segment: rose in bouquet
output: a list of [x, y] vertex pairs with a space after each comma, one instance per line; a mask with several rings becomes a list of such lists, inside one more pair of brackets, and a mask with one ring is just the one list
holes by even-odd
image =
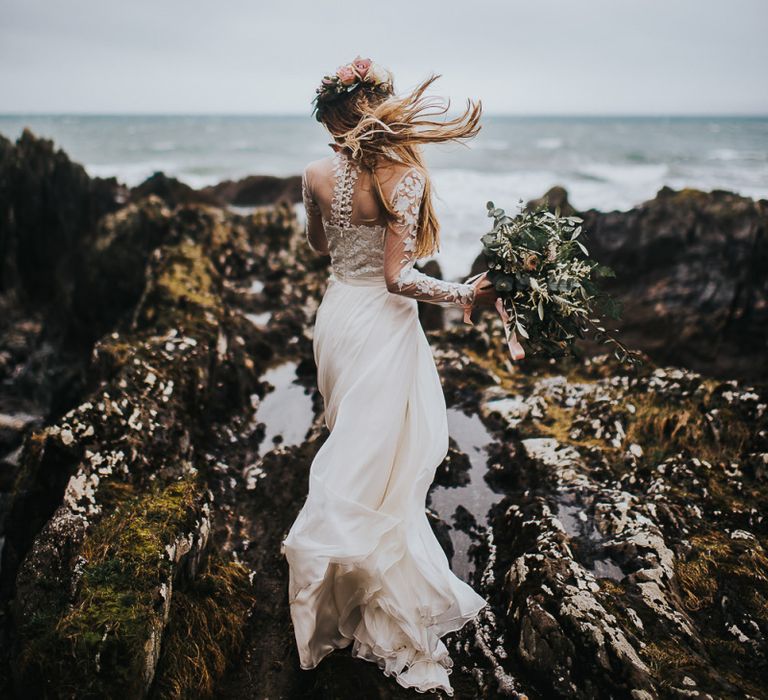
[[610, 268], [589, 258], [587, 249], [579, 237], [582, 232], [582, 218], [550, 212], [545, 206], [521, 210], [516, 217], [508, 216], [504, 210], [488, 202], [488, 214], [493, 220], [493, 229], [481, 237], [488, 268], [487, 277], [498, 293], [496, 305], [502, 320], [512, 358], [520, 360], [525, 354], [517, 333], [533, 351], [556, 357], [571, 352], [576, 339], [590, 336], [599, 342], [610, 344], [617, 359], [633, 364], [640, 361], [639, 353], [626, 347], [605, 329], [602, 318], [618, 319], [621, 311], [619, 303], [599, 288], [598, 279], [615, 275]]

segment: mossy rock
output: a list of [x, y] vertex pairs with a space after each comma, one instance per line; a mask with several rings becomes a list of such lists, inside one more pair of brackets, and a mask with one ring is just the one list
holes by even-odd
[[[111, 359], [94, 363], [107, 381], [84, 402], [26, 442], [10, 521], [19, 524], [19, 532], [10, 531], [8, 552], [24, 559], [15, 578], [14, 627], [15, 690], [18, 696], [53, 697], [144, 697], [151, 688], [174, 587], [194, 579], [209, 536], [207, 492], [194, 475], [192, 442], [198, 418], [205, 413], [213, 369], [218, 363], [222, 313], [217, 274], [199, 244], [185, 241], [158, 251], [139, 310], [145, 320], [126, 335], [115, 333], [102, 340], [97, 351]], [[32, 523], [21, 515], [30, 504], [51, 508]], [[17, 572], [15, 564], [4, 571], [6, 580]], [[152, 323], [146, 312], [151, 307], [159, 324]]]
[[[18, 579], [17, 618], [20, 651], [16, 659], [16, 691], [40, 697], [102, 698], [107, 697], [144, 698], [154, 678], [164, 629], [169, 616], [173, 588], [182, 576], [193, 578], [207, 543], [210, 526], [207, 504], [195, 479], [187, 478], [155, 491], [130, 497], [83, 537], [68, 590], [58, 587], [61, 581], [40, 567], [36, 549], [25, 562]], [[37, 587], [47, 583], [53, 593], [47, 600], [26, 598], [23, 594], [31, 578]]]

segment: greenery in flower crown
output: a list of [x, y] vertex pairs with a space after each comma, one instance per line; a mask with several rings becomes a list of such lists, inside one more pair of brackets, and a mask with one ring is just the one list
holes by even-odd
[[357, 90], [364, 85], [383, 94], [391, 94], [393, 90], [393, 76], [389, 70], [367, 58], [356, 57], [351, 63], [339, 66], [334, 74], [325, 75], [316, 91], [313, 112], [319, 122], [322, 118], [322, 109], [323, 105], [337, 100], [344, 96]]
[[520, 201], [520, 214], [512, 218], [491, 202], [487, 202], [488, 214], [494, 221], [493, 229], [481, 238], [489, 270], [487, 277], [499, 294], [510, 317], [509, 322], [533, 350], [552, 356], [560, 356], [572, 351], [575, 340], [590, 335], [599, 342], [610, 343], [619, 362], [640, 363], [639, 353], [626, 347], [606, 331], [599, 316], [620, 318], [620, 303], [598, 289], [597, 280], [602, 277], [615, 276], [612, 269], [589, 258], [587, 249], [579, 239], [583, 220], [574, 216], [561, 216], [559, 209], [554, 214], [543, 205], [527, 211]]

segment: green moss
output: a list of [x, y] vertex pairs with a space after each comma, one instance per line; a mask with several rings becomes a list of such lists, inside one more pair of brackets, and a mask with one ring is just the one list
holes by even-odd
[[172, 599], [169, 624], [166, 629], [152, 697], [165, 700], [187, 698], [207, 698], [213, 695], [215, 683], [223, 674], [228, 664], [242, 644], [248, 614], [255, 600], [247, 568], [236, 562], [226, 562], [218, 555], [212, 555], [205, 569], [184, 591], [176, 590]]
[[696, 611], [712, 606], [719, 607], [719, 597], [724, 587], [744, 588], [739, 593], [739, 601], [756, 619], [765, 619], [765, 614], [768, 609], [768, 556], [759, 544], [745, 548], [720, 531], [692, 537], [690, 541], [692, 549], [686, 560], [677, 560], [676, 573], [683, 595], [683, 602], [689, 610]]
[[[745, 692], [755, 693], [766, 671], [765, 663], [758, 662], [751, 645], [740, 642], [729, 630], [734, 620], [744, 619], [756, 621], [765, 620], [768, 612], [768, 556], [760, 542], [747, 543], [730, 538], [726, 533], [712, 532], [693, 536], [690, 540], [691, 549], [686, 558], [676, 560], [675, 569], [683, 603], [695, 621], [710, 658], [729, 661], [717, 664], [718, 671]], [[723, 603], [724, 599], [728, 600], [726, 613]]]
[[753, 433], [753, 428], [729, 407], [718, 407], [717, 423], [724, 428], [714, 433], [707, 413], [712, 407], [708, 389], [704, 396], [684, 398], [678, 401], [651, 393], [643, 395], [633, 395], [629, 398], [636, 408], [636, 413], [627, 428], [627, 439], [640, 444], [659, 447], [667, 456], [683, 451], [709, 461], [735, 459], [740, 456]]
[[210, 325], [223, 315], [221, 298], [218, 292], [219, 276], [201, 245], [186, 240], [178, 245], [165, 248], [138, 309], [137, 316], [146, 324], [150, 324], [156, 329], [186, 327], [187, 332], [193, 332], [196, 327]]
[[[100, 566], [111, 568], [116, 565], [125, 573], [144, 576], [153, 576], [166, 573], [170, 564], [164, 554], [164, 547], [172, 543], [188, 524], [190, 514], [196, 510], [195, 501], [198, 496], [197, 484], [191, 478], [172, 483], [163, 490], [139, 497], [101, 522], [92, 532], [84, 544], [82, 553], [89, 563], [85, 574], [95, 577]], [[164, 562], [154, 561], [158, 554], [163, 555]]]
[[218, 305], [217, 295], [213, 292], [213, 283], [212, 279], [213, 269], [201, 246], [185, 241], [174, 248], [167, 249], [165, 262], [156, 281], [156, 286], [165, 292], [170, 299], [183, 299], [204, 308], [212, 308]]
[[693, 204], [698, 205], [707, 200], [709, 196], [708, 194], [700, 190], [693, 188], [683, 188], [674, 195], [674, 199], [680, 203], [689, 202]]
[[200, 514], [198, 485], [191, 479], [184, 479], [144, 496], [134, 497], [116, 506], [114, 512], [97, 524], [87, 536], [82, 549], [84, 563], [78, 591], [73, 602], [58, 609], [40, 610], [21, 628], [26, 642], [19, 660], [21, 674], [32, 683], [36, 673], [40, 675], [54, 688], [76, 690], [78, 697], [113, 697], [116, 688], [120, 688], [122, 697], [140, 696], [148, 679], [148, 657], [153, 652], [146, 642], [155, 635], [157, 643], [163, 624], [163, 599], [159, 589], [172, 578], [174, 571], [166, 548], [191, 530]]
[[649, 643], [642, 647], [640, 654], [652, 670], [654, 678], [659, 679], [662, 686], [668, 686], [678, 674], [670, 675], [670, 671], [685, 670], [706, 669], [706, 664], [701, 658], [687, 651], [679, 639], [671, 638], [664, 640], [658, 640]]

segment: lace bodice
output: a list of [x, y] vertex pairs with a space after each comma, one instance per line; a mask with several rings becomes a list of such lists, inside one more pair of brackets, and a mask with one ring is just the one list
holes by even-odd
[[331, 260], [331, 266], [335, 276], [343, 280], [363, 276], [384, 276], [383, 258], [384, 240], [386, 225], [351, 224], [353, 190], [359, 176], [359, 166], [341, 153], [335, 153], [333, 160], [334, 185], [330, 220], [323, 219], [323, 225], [327, 238]]
[[[307, 215], [307, 239], [311, 247], [321, 253], [330, 253], [333, 275], [342, 280], [362, 277], [383, 278], [389, 291], [430, 303], [448, 306], [466, 306], [473, 303], [475, 291], [473, 285], [440, 280], [414, 269], [419, 212], [426, 182], [424, 174], [414, 167], [404, 171], [389, 194], [390, 201], [397, 214], [396, 220], [388, 224], [372, 225], [352, 222], [352, 214], [355, 185], [360, 176], [359, 165], [340, 151], [333, 156], [333, 187], [329, 218], [325, 218], [313, 195], [307, 169], [302, 176], [302, 192]], [[323, 237], [327, 243], [327, 249], [318, 243]]]

